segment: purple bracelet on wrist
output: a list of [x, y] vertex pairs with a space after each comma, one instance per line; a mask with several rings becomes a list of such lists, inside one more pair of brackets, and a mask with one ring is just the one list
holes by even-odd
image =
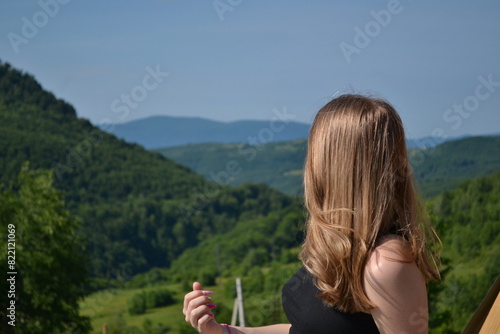
[[231, 328], [230, 328], [228, 324], [222, 323], [221, 325], [225, 327], [227, 330], [228, 334], [232, 334]]

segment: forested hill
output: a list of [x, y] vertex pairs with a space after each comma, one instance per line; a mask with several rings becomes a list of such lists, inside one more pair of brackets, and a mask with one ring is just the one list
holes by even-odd
[[[302, 170], [307, 148], [307, 140], [296, 140], [255, 146], [244, 144], [229, 144], [209, 143], [188, 145], [159, 149], [158, 152], [190, 168], [209, 179], [213, 172], [222, 169], [227, 161], [233, 160], [238, 162], [242, 167], [242, 171], [231, 179], [231, 183], [236, 185], [247, 182], [262, 182], [290, 195], [302, 194]], [[432, 148], [420, 149], [409, 149], [410, 160], [416, 178], [425, 197], [429, 198], [439, 194], [443, 191], [452, 189], [464, 181], [477, 177], [488, 175], [492, 172], [500, 169], [500, 136], [486, 136], [484, 137], [471, 137], [449, 141]]]
[[151, 198], [185, 198], [192, 187], [203, 185], [204, 180], [177, 163], [146, 151], [137, 145], [129, 144], [95, 128], [88, 121], [77, 118], [73, 107], [42, 88], [31, 75], [22, 73], [4, 64], [0, 66], [0, 146], [0, 168], [2, 172], [0, 179], [3, 182], [13, 179], [18, 173], [23, 162], [29, 160], [34, 168], [54, 169], [58, 188], [67, 191], [67, 199], [72, 202], [93, 202], [100, 198], [112, 201], [147, 195]]
[[262, 182], [290, 195], [302, 195], [302, 171], [307, 149], [307, 139], [288, 141], [254, 146], [242, 143], [238, 144], [203, 143], [159, 149], [158, 152], [188, 167], [211, 180], [212, 173], [224, 167], [225, 162], [233, 160], [238, 162], [242, 167], [242, 171], [231, 179], [231, 184], [237, 185], [247, 182]]
[[414, 150], [411, 154], [413, 170], [420, 187], [426, 197], [433, 197], [443, 192], [454, 188], [466, 181], [475, 178], [488, 175], [496, 171], [500, 171], [500, 136], [483, 136], [481, 137], [471, 137], [463, 139], [446, 142], [434, 148]]
[[[224, 230], [229, 231], [240, 221], [264, 217], [272, 211], [276, 211], [291, 205], [291, 199], [264, 185], [248, 185], [234, 188], [209, 182], [186, 168], [156, 153], [148, 151], [137, 145], [129, 144], [91, 125], [88, 121], [77, 118], [73, 107], [42, 88], [31, 75], [25, 74], [2, 63], [0, 69], [0, 182], [6, 184], [15, 179], [24, 161], [29, 161], [32, 168], [54, 169], [56, 187], [64, 191], [67, 207], [83, 221], [83, 232], [88, 241], [90, 264], [92, 275], [111, 278], [119, 272], [130, 275], [155, 267], [166, 266], [187, 248], [196, 245], [201, 239]], [[230, 170], [219, 170], [220, 181], [224, 184], [225, 176], [239, 169], [233, 165]]]
[[446, 314], [455, 333], [461, 332], [495, 280], [500, 273], [500, 171], [488, 176], [467, 181], [454, 189], [445, 192], [428, 202], [428, 209], [436, 225], [443, 244], [443, 257], [448, 268], [445, 273], [442, 283], [442, 290], [434, 301], [437, 305], [436, 311], [442, 314]]

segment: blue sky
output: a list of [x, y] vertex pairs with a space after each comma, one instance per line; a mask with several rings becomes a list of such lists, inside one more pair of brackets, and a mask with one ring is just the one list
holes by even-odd
[[452, 137], [468, 134], [500, 133], [500, 3], [496, 1], [392, 1], [197, 0], [52, 0], [30, 1], [17, 0], [0, 4], [0, 59], [35, 76], [45, 88], [74, 105], [79, 115], [97, 124], [106, 119], [123, 122], [154, 115], [195, 116], [224, 121], [247, 119], [271, 120], [273, 109], [286, 109], [297, 121], [309, 123], [318, 109], [336, 94], [356, 92], [380, 94], [394, 104], [402, 116], [409, 137], [415, 138], [434, 135]]

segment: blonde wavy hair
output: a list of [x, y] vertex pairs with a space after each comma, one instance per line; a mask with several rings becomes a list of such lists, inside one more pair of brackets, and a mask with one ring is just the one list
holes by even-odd
[[435, 252], [439, 240], [422, 208], [416, 190], [407, 154], [403, 124], [396, 110], [383, 99], [359, 95], [346, 94], [333, 99], [318, 112], [311, 128], [308, 141], [308, 150], [304, 172], [305, 204], [308, 211], [307, 231], [300, 256], [305, 267], [315, 278], [315, 283], [320, 291], [319, 296], [327, 304], [345, 312], [369, 312], [374, 306], [363, 289], [364, 270], [369, 256], [381, 237], [391, 234], [398, 234], [408, 241], [410, 251], [405, 258], [408, 262], [415, 261], [426, 279], [439, 278], [438, 257]]

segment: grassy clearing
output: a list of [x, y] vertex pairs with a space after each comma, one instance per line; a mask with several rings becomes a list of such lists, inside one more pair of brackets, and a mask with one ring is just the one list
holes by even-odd
[[[149, 319], [154, 327], [160, 324], [173, 328], [180, 326], [184, 321], [182, 310], [183, 297], [186, 292], [180, 284], [159, 284], [151, 287], [136, 289], [117, 289], [98, 292], [88, 296], [80, 304], [81, 314], [90, 317], [94, 334], [101, 334], [104, 323], [108, 325], [108, 332], [111, 332], [112, 326], [118, 326], [123, 323], [128, 327], [137, 327], [142, 329], [146, 319]], [[148, 309], [145, 314], [139, 315], [129, 315], [126, 302], [136, 294], [154, 289], [164, 289], [172, 290], [175, 294], [176, 303], [165, 307]], [[225, 305], [232, 305], [232, 298], [224, 297], [220, 283], [218, 286], [209, 286], [204, 288], [214, 291], [218, 302]], [[217, 314], [217, 308], [213, 312]], [[224, 319], [224, 321], [230, 321], [230, 319]]]

